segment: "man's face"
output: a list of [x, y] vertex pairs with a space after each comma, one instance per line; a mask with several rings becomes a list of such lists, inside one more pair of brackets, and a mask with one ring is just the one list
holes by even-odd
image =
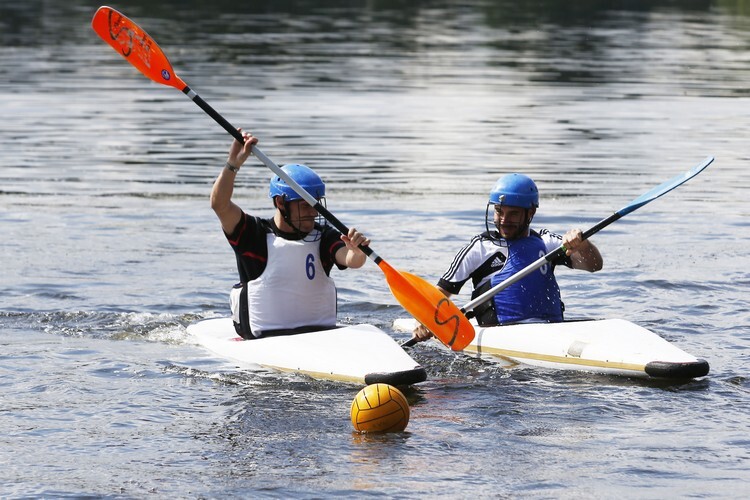
[[[527, 221], [527, 210], [521, 207], [508, 206], [504, 205], [494, 205], [494, 216], [493, 221], [499, 232], [502, 237], [508, 240], [516, 239], [525, 236]], [[534, 209], [530, 209], [528, 216], [529, 218], [533, 217]]]
[[314, 228], [314, 223], [316, 222], [318, 214], [314, 207], [313, 207], [303, 200], [296, 200], [289, 203], [289, 217], [293, 225], [302, 233], [310, 233]]

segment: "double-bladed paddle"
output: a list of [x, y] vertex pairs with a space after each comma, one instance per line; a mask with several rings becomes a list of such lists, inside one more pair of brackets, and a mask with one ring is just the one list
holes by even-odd
[[[585, 240], [617, 220], [669, 192], [696, 176], [709, 166], [715, 159], [709, 156], [695, 167], [655, 187], [632, 201], [627, 205], [582, 233], [582, 239]], [[460, 309], [469, 319], [474, 316], [473, 309], [490, 299], [496, 294], [524, 278], [547, 263], [565, 257], [567, 249], [562, 245], [556, 249], [550, 252], [469, 302]], [[402, 344], [403, 348], [416, 344], [416, 338], [412, 338]]]
[[[176, 88], [185, 94], [219, 124], [240, 143], [245, 142], [242, 134], [198, 95], [176, 75], [163, 51], [147, 33], [130, 19], [110, 7], [101, 6], [92, 19], [92, 27], [97, 34], [143, 74], [154, 82]], [[380, 267], [393, 294], [406, 311], [426, 327], [447, 346], [454, 350], [462, 350], [471, 342], [475, 334], [473, 326], [461, 311], [433, 285], [413, 274], [394, 269], [368, 246], [358, 247]], [[343, 234], [348, 234], [348, 228], [263, 153], [259, 148], [253, 146], [253, 154], [286, 183]]]

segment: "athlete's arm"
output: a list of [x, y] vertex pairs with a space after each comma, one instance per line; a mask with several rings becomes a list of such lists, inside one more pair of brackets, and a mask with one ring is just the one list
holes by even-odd
[[211, 207], [218, 217], [225, 233], [231, 234], [241, 220], [242, 214], [241, 208], [231, 200], [233, 192], [235, 178], [239, 169], [251, 154], [251, 147], [259, 141], [246, 131], [243, 135], [245, 139], [244, 145], [234, 140], [230, 148], [227, 164], [221, 171], [214, 183], [210, 197]]
[[601, 270], [603, 267], [603, 259], [597, 247], [589, 240], [582, 239], [582, 233], [580, 229], [574, 229], [563, 235], [563, 244], [566, 249], [566, 254], [570, 257], [573, 269], [579, 269], [594, 272]]

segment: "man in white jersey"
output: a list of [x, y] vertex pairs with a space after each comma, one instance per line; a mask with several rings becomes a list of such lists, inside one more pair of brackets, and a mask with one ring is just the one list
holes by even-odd
[[[472, 279], [473, 299], [563, 244], [567, 254], [565, 258], [545, 265], [514, 284], [497, 293], [494, 297], [475, 309], [477, 320], [483, 326], [530, 322], [561, 322], [563, 318], [563, 306], [554, 273], [555, 266], [561, 264], [571, 268], [595, 272], [603, 268], [602, 256], [595, 245], [588, 240], [583, 240], [581, 229], [573, 229], [561, 237], [545, 229], [534, 231], [529, 228], [539, 204], [538, 190], [533, 180], [524, 175], [515, 173], [499, 178], [490, 194], [485, 217], [487, 230], [476, 236], [458, 252], [449, 268], [438, 282], [438, 288], [448, 297], [459, 292], [465, 282]], [[418, 341], [429, 339], [432, 333], [421, 325], [413, 332]], [[490, 210], [494, 228], [490, 230]]]
[[[371, 241], [353, 227], [345, 236], [327, 225], [321, 224], [317, 211], [279, 177], [273, 176], [268, 192], [276, 211], [271, 219], [248, 215], [231, 200], [236, 175], [251, 153], [251, 149], [259, 140], [246, 131], [244, 145], [235, 140], [231, 145], [227, 163], [215, 181], [211, 194], [211, 206], [218, 217], [225, 235], [235, 252], [240, 280], [231, 292], [231, 305], [236, 330], [243, 338], [250, 339], [264, 336], [295, 333], [336, 327], [336, 287], [329, 274], [335, 264], [339, 269], [363, 267], [367, 256], [359, 249], [359, 245], [368, 245]], [[316, 173], [304, 165], [292, 164], [281, 168], [316, 199], [321, 200], [325, 195], [325, 185]]]

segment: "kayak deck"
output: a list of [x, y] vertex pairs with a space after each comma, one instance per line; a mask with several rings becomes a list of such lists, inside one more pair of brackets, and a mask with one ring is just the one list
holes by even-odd
[[[649, 330], [622, 319], [568, 321], [561, 323], [533, 323], [486, 327], [476, 326], [476, 336], [464, 352], [479, 358], [507, 361], [546, 368], [583, 371], [624, 376], [667, 379], [686, 379], [705, 376], [709, 371], [708, 363], [689, 354]], [[394, 324], [395, 330], [410, 331], [416, 323], [408, 319], [399, 319]]]
[[231, 318], [219, 318], [201, 321], [188, 326], [187, 330], [200, 345], [220, 356], [231, 360], [243, 368], [251, 369], [261, 367], [280, 371], [304, 374], [313, 378], [361, 384], [384, 383], [396, 386], [404, 386], [421, 382], [427, 379], [425, 370], [404, 351], [389, 335], [374, 326], [365, 324], [348, 326], [327, 330], [246, 340], [237, 335]]

